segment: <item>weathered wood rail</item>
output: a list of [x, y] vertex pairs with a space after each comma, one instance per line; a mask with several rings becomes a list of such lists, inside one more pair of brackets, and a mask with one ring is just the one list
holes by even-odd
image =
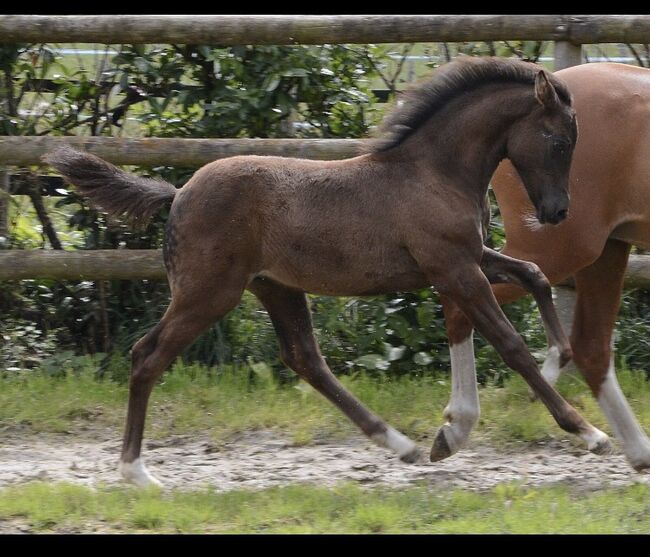
[[[35, 278], [65, 280], [137, 279], [164, 280], [166, 276], [161, 250], [18, 250], [0, 251], [0, 281], [31, 279]], [[650, 255], [631, 255], [625, 277], [625, 288], [650, 288]]]
[[207, 16], [185, 15], [2, 15], [0, 19], [0, 43], [27, 42], [92, 42], [109, 44], [166, 43], [233, 45], [242, 44], [288, 44], [452, 42], [503, 40], [547, 40], [568, 42], [575, 45], [593, 43], [622, 42], [634, 43], [645, 42], [650, 34], [650, 16], [646, 15], [279, 15], [245, 16], [213, 15]]
[[253, 154], [308, 158], [326, 160], [356, 156], [364, 140], [344, 139], [211, 139], [143, 138], [82, 137], [66, 137], [0, 136], [0, 165], [34, 165], [41, 164], [41, 156], [65, 143], [87, 151], [117, 165], [146, 165], [201, 166], [216, 159], [239, 155]]

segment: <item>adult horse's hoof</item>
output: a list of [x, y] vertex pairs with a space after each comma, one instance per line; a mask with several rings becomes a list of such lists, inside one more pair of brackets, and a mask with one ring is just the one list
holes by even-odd
[[144, 488], [152, 486], [161, 487], [164, 485], [152, 475], [149, 472], [140, 458], [139, 458], [130, 463], [121, 461], [118, 468], [120, 473], [125, 480], [139, 487]]
[[[633, 451], [626, 450], [626, 457], [629, 463], [634, 469], [636, 471], [642, 473], [650, 473], [650, 445], [647, 443], [640, 443], [634, 447]], [[629, 452], [633, 452], [635, 454], [629, 454]]]
[[453, 453], [446, 438], [444, 431], [445, 431], [445, 425], [438, 430], [438, 431], [434, 440], [429, 459], [432, 462], [440, 461], [452, 455]]

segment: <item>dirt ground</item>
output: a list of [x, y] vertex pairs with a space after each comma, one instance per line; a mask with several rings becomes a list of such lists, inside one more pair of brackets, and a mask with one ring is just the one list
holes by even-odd
[[[447, 460], [435, 463], [404, 464], [387, 451], [376, 447], [362, 437], [336, 443], [330, 441], [294, 447], [288, 438], [270, 431], [258, 431], [244, 434], [218, 446], [204, 436], [177, 436], [162, 440], [145, 442], [144, 458], [151, 471], [169, 488], [194, 489], [210, 485], [219, 491], [244, 488], [255, 489], [305, 482], [329, 486], [344, 481], [358, 482], [362, 485], [400, 487], [416, 483], [433, 486], [452, 486], [473, 490], [487, 490], [502, 482], [518, 481], [527, 486], [545, 486], [561, 483], [587, 490], [626, 485], [638, 482], [650, 484], [650, 475], [636, 473], [620, 454], [600, 456], [592, 454], [568, 441], [558, 441], [503, 450], [478, 441]], [[0, 432], [0, 488], [34, 480], [63, 481], [92, 486], [100, 484], [118, 485], [122, 482], [116, 469], [121, 440], [113, 431], [87, 432], [83, 435]]]

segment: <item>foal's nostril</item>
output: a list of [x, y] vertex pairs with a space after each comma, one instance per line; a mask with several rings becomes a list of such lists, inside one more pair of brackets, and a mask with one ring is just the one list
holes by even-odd
[[556, 222], [560, 222], [566, 218], [568, 214], [568, 210], [566, 209], [562, 209], [556, 213]]

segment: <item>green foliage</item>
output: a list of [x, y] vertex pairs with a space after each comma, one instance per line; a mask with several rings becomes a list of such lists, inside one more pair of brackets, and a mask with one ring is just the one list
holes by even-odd
[[[344, 45], [294, 46], [122, 45], [116, 55], [107, 49], [93, 59], [57, 56], [49, 45], [39, 44], [0, 45], [0, 133], [14, 135], [141, 135], [173, 137], [364, 137], [385, 109], [374, 102], [370, 84], [383, 83], [393, 96], [404, 79], [405, 60], [415, 45]], [[122, 355], [159, 320], [169, 302], [169, 287], [162, 281], [73, 281], [30, 280], [0, 285], [0, 364], [6, 369], [29, 369], [58, 350], [66, 362], [70, 355], [115, 352]], [[449, 356], [443, 318], [437, 294], [429, 290], [365, 299], [310, 296], [316, 334], [328, 363], [338, 374], [402, 375], [449, 370]], [[185, 363], [253, 365], [265, 362], [278, 380], [291, 383], [296, 379], [277, 358], [277, 342], [267, 314], [255, 298], [246, 294], [239, 307], [209, 329], [182, 355]], [[134, 230], [120, 221], [106, 219], [70, 189], [60, 199], [43, 199], [65, 249], [148, 249], [161, 247], [166, 214], [157, 215], [145, 229]], [[645, 294], [631, 294], [623, 301], [617, 347], [630, 365], [650, 370]], [[547, 50], [549, 43], [516, 41], [510, 42], [445, 44], [437, 50], [447, 54], [516, 56], [535, 61]], [[3, 246], [12, 249], [47, 247], [34, 213], [14, 196], [11, 205], [11, 237]], [[503, 309], [541, 362], [546, 343], [535, 303], [528, 297]], [[476, 334], [475, 347], [479, 381], [501, 384], [510, 373], [492, 347]], [[196, 169], [161, 166], [154, 168], [136, 167], [135, 172], [162, 178], [181, 186]], [[487, 244], [498, 249], [504, 242], [504, 230], [492, 196], [493, 215]], [[126, 373], [115, 368], [110, 356], [102, 361], [97, 373], [124, 379]], [[47, 89], [41, 79], [51, 79]]]

